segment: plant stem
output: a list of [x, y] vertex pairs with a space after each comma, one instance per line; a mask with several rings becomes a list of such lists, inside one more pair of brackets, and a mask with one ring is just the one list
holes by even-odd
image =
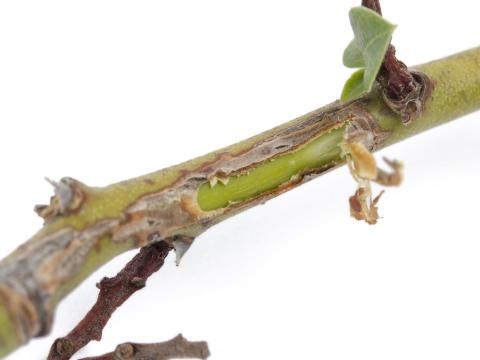
[[4, 356], [33, 337], [47, 334], [51, 326], [56, 304], [92, 272], [118, 254], [130, 249], [143, 246], [163, 240], [170, 246], [188, 243], [211, 226], [250, 207], [261, 203], [344, 163], [340, 148], [345, 127], [352, 123], [363, 124], [370, 129], [376, 129], [376, 145], [372, 150], [384, 147], [456, 118], [480, 108], [480, 47], [420, 66], [414, 70], [423, 71], [432, 81], [434, 86], [430, 99], [421, 115], [408, 126], [402, 124], [399, 117], [388, 109], [377, 89], [363, 99], [347, 103], [336, 102], [247, 140], [185, 163], [147, 175], [101, 188], [93, 188], [71, 179], [65, 182], [70, 188], [61, 199], [54, 198], [48, 207], [39, 207], [46, 218], [45, 226], [28, 241], [0, 263], [0, 356]]

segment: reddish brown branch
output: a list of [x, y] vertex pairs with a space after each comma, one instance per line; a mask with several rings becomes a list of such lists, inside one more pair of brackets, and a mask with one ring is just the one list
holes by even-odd
[[197, 342], [191, 342], [187, 340], [181, 334], [166, 342], [149, 344], [127, 343], [118, 345], [114, 352], [113, 352], [96, 357], [89, 357], [80, 360], [164, 360], [188, 358], [207, 359], [210, 355], [208, 345], [205, 341]]
[[380, 15], [382, 15], [381, 7], [380, 4], [379, 0], [362, 0], [362, 6], [366, 7], [376, 12]]
[[70, 333], [64, 337], [58, 339], [53, 343], [47, 360], [66, 360], [70, 359], [72, 355], [87, 344], [92, 340], [100, 341], [103, 329], [109, 320], [114, 311], [120, 306], [134, 293], [145, 286], [145, 282], [150, 275], [160, 269], [171, 248], [166, 242], [161, 241], [146, 247], [142, 248], [138, 254], [113, 278], [103, 278], [97, 286], [100, 290], [96, 303], [94, 305], [86, 315]]
[[[431, 84], [423, 84], [424, 77], [419, 77], [409, 71], [407, 67], [404, 63], [397, 59], [395, 47], [390, 44], [386, 53], [379, 76], [379, 80], [383, 88], [383, 97], [389, 107], [401, 116], [403, 122], [407, 124], [424, 109], [424, 99], [421, 97], [427, 93], [424, 88]], [[362, 0], [362, 6], [366, 7], [382, 15], [380, 0]]]

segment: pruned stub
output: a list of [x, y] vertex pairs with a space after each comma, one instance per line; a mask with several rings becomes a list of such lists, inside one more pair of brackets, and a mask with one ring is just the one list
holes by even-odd
[[45, 179], [54, 187], [54, 196], [51, 197], [49, 205], [36, 205], [34, 209], [36, 213], [46, 221], [51, 220], [59, 216], [64, 216], [72, 214], [76, 212], [80, 209], [86, 198], [86, 186], [77, 180], [68, 177], [64, 177], [58, 182], [49, 179]]

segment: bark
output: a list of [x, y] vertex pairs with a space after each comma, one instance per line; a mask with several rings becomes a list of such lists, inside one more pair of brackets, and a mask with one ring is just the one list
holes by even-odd
[[378, 88], [364, 98], [348, 103], [335, 102], [276, 128], [239, 143], [185, 163], [150, 174], [102, 188], [91, 187], [72, 179], [66, 178], [55, 184], [55, 194], [48, 205], [37, 206], [36, 212], [45, 219], [45, 225], [39, 232], [0, 263], [0, 356], [4, 356], [33, 337], [42, 336], [49, 332], [57, 303], [86, 277], [113, 257], [129, 249], [146, 246], [161, 241], [174, 248], [181, 257], [196, 237], [213, 225], [253, 206], [264, 202], [311, 179], [343, 164], [345, 160], [341, 148], [346, 130], [353, 126], [370, 134], [369, 151], [374, 151], [480, 108], [480, 47], [453, 56], [416, 67], [415, 70], [425, 73], [432, 82], [432, 87], [420, 115], [407, 126], [403, 125], [400, 116], [390, 110]]

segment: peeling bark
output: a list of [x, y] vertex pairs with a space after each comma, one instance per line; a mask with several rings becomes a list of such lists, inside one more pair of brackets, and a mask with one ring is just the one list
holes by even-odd
[[84, 189], [85, 185], [72, 178], [63, 178], [58, 182], [48, 179], [46, 179], [54, 188], [54, 195], [50, 200], [50, 205], [36, 205], [34, 211], [41, 217], [47, 221], [55, 217], [68, 215], [74, 213], [80, 209], [85, 200], [86, 194]]

